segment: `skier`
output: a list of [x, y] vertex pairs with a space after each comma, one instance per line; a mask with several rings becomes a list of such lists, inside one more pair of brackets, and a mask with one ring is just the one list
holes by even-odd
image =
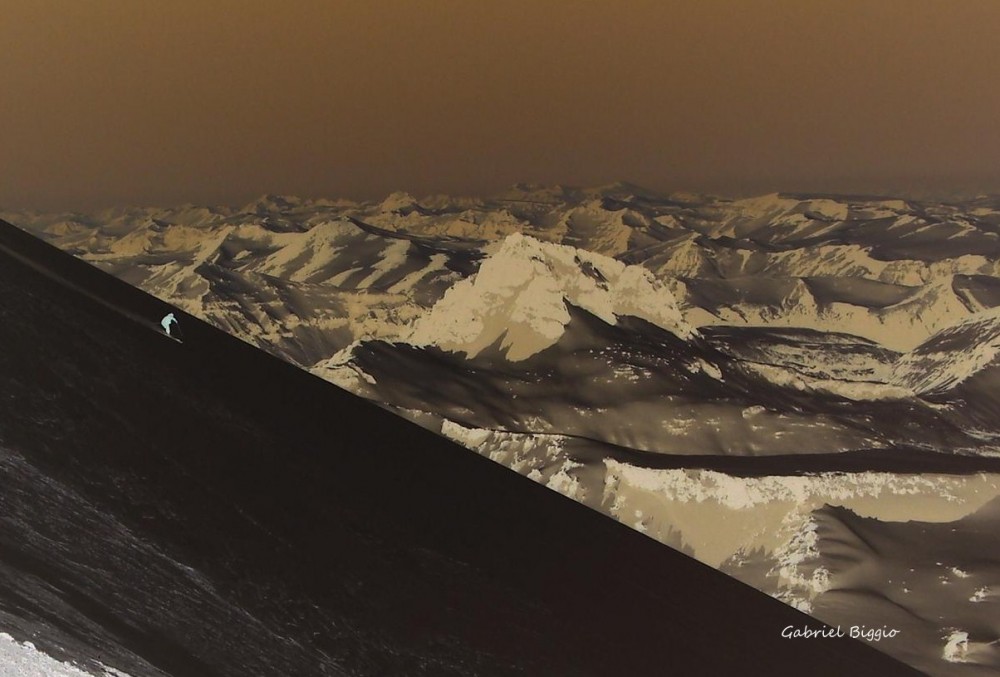
[[161, 325], [165, 331], [168, 336], [172, 336], [171, 331], [171, 324], [177, 325], [178, 322], [174, 314], [171, 312], [164, 317], [161, 321]]

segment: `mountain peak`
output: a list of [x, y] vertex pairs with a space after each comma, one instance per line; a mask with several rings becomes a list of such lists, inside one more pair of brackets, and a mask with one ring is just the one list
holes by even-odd
[[566, 303], [580, 307], [609, 324], [616, 324], [618, 316], [629, 315], [642, 318], [683, 338], [689, 338], [695, 332], [683, 320], [675, 299], [665, 285], [640, 266], [630, 266], [611, 258], [569, 246], [542, 242], [530, 236], [514, 233], [488, 247], [488, 255], [475, 275], [454, 285], [424, 318], [416, 324], [409, 340], [416, 345], [432, 345], [473, 356], [500, 340], [509, 361], [523, 360], [557, 342], [571, 320]]
[[378, 210], [382, 212], [399, 212], [405, 210], [411, 210], [420, 206], [417, 200], [411, 195], [404, 191], [396, 191], [387, 196], [378, 206]]
[[306, 202], [301, 198], [294, 196], [274, 194], [264, 194], [246, 205], [241, 211], [251, 213], [278, 213], [302, 206]]

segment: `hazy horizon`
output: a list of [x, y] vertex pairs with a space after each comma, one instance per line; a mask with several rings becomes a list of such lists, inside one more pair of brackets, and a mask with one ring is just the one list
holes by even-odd
[[741, 196], [778, 192], [945, 197], [1000, 193], [1000, 44], [993, 37], [1000, 24], [1000, 4], [992, 1], [863, 0], [708, 0], [704, 2], [521, 0], [472, 4], [458, 0], [357, 2], [176, 2], [155, 6], [119, 0], [9, 0], [0, 30], [0, 128], [6, 132], [0, 174], [0, 208], [85, 211], [117, 205], [241, 205], [264, 193], [374, 201], [391, 193], [489, 196], [517, 182], [591, 187], [624, 180], [656, 191]]
[[[418, 204], [442, 197], [460, 200], [488, 200], [501, 194], [507, 188], [513, 188], [515, 183], [496, 191], [480, 194], [445, 193], [441, 192], [421, 194], [403, 190], [391, 190], [384, 194], [369, 197], [329, 194], [301, 194], [264, 192], [225, 201], [204, 201], [180, 200], [172, 202], [128, 201], [89, 204], [84, 206], [63, 206], [45, 207], [0, 205], [0, 214], [35, 213], [97, 214], [107, 210], [124, 209], [172, 209], [182, 207], [240, 209], [265, 198], [294, 198], [309, 202], [316, 202], [345, 200], [359, 204], [376, 204], [396, 193], [408, 193]], [[659, 190], [625, 181], [595, 186], [587, 186], [560, 184], [533, 184], [541, 188], [560, 188], [585, 191], [617, 183], [629, 183], [649, 193], [667, 198], [682, 195], [725, 200], [736, 200], [774, 195], [839, 199], [880, 199], [935, 203], [959, 202], [976, 198], [1000, 198], [1000, 191], [983, 191], [965, 190], [935, 191], [903, 190], [833, 191], [814, 190], [800, 191], [772, 190], [735, 192], [676, 190]]]

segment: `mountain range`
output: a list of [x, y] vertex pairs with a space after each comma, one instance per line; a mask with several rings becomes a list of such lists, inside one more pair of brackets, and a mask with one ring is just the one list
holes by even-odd
[[[627, 183], [589, 189], [520, 185], [492, 198], [413, 197], [401, 192], [371, 203], [265, 196], [244, 207], [120, 208], [92, 214], [4, 213], [3, 218], [190, 314], [635, 528], [833, 625], [906, 626], [898, 638], [869, 643], [931, 674], [986, 674], [1000, 667], [1000, 628], [994, 623], [1000, 552], [975, 535], [995, 518], [1000, 492], [1000, 383], [1000, 199], [988, 197], [944, 203], [859, 196], [771, 195], [747, 199], [657, 194]], [[894, 568], [913, 560], [908, 577]]]

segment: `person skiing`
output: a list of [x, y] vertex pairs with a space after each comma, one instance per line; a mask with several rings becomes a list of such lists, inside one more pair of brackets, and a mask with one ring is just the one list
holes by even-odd
[[178, 322], [174, 314], [171, 312], [164, 317], [161, 321], [161, 325], [165, 331], [168, 336], [172, 336], [171, 331], [171, 325], [177, 325]]

